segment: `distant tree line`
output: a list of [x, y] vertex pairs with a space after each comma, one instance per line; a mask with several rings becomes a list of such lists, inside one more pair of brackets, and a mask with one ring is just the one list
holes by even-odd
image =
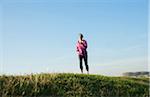
[[123, 76], [128, 76], [131, 77], [129, 76], [134, 77], [150, 77], [150, 72], [144, 71], [140, 71], [142, 72], [127, 72], [123, 73]]

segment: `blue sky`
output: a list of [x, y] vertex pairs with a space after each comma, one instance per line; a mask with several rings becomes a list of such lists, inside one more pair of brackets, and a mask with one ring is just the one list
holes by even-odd
[[76, 42], [78, 38], [78, 33], [81, 32], [85, 35], [84, 36], [88, 43], [88, 48], [89, 62], [90, 72], [94, 74], [113, 75], [113, 76], [120, 75], [124, 72], [133, 71], [146, 71], [148, 68], [147, 58], [148, 54], [148, 0], [78, 0], [74, 1], [66, 0], [14, 0], [2, 0], [0, 6], [1, 10], [0, 11], [1, 31], [1, 41], [0, 39], [1, 47], [0, 49], [1, 53], [0, 59], [1, 59], [1, 74], [20, 74], [29, 73], [52, 72], [68, 72], [79, 73], [80, 71], [78, 63], [78, 58], [76, 52]]

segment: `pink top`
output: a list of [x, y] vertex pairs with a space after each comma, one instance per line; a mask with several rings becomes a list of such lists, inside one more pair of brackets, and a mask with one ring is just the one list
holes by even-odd
[[84, 42], [80, 43], [78, 40], [77, 44], [76, 49], [77, 47], [77, 53], [82, 56], [85, 56], [87, 47], [87, 43], [86, 40], [81, 40]]

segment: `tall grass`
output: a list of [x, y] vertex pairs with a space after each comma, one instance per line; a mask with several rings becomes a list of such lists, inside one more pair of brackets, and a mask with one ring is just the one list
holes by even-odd
[[23, 96], [32, 97], [30, 96], [36, 97], [40, 96], [45, 97], [93, 97], [148, 97], [149, 89], [149, 79], [147, 78], [138, 78], [118, 77], [109, 77], [97, 75], [76, 74], [74, 74], [64, 73], [62, 74], [34, 74], [22, 76], [0, 76], [0, 96], [17, 96], [21, 97]]

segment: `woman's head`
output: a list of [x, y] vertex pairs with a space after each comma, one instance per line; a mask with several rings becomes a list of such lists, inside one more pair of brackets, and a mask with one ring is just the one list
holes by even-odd
[[81, 33], [79, 33], [79, 37], [82, 41], [83, 37], [83, 34]]

